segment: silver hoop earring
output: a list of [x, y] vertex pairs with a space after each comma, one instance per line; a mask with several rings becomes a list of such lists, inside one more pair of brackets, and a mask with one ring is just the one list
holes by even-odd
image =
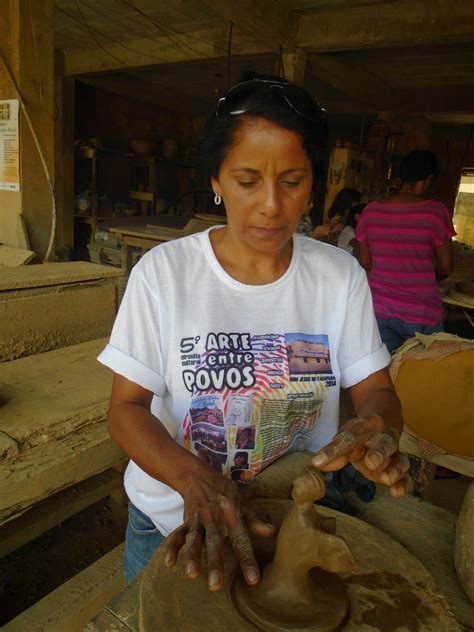
[[214, 197], [214, 202], [217, 206], [221, 204], [222, 200], [221, 196], [220, 195], [216, 193]]

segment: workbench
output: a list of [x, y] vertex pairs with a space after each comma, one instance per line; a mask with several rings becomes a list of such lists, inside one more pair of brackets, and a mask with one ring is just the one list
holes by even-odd
[[[371, 503], [365, 504], [354, 497], [350, 501], [358, 509], [358, 517], [391, 536], [401, 544], [422, 563], [431, 574], [438, 588], [445, 596], [462, 630], [474, 630], [474, 605], [470, 603], [459, 583], [453, 565], [454, 532], [457, 517], [454, 513], [411, 496], [398, 499], [392, 499], [386, 489], [378, 485], [376, 499]], [[138, 616], [139, 606], [140, 576], [129, 584], [100, 611], [84, 628], [85, 632], [139, 632], [139, 623]]]
[[214, 218], [219, 218], [220, 223], [224, 223], [226, 219], [219, 216], [208, 215], [202, 214], [201, 216], [190, 219], [182, 229], [154, 225], [140, 226], [118, 226], [109, 228], [110, 232], [116, 234], [120, 237], [122, 244], [122, 251], [121, 268], [124, 275], [128, 275], [132, 267], [132, 249], [138, 247], [144, 252], [159, 244], [192, 234], [193, 233], [203, 231], [215, 224]]

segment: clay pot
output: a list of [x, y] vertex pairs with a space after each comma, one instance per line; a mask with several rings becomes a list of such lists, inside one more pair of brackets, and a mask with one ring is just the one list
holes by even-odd
[[161, 152], [163, 156], [168, 159], [175, 159], [178, 154], [178, 144], [176, 140], [172, 138], [167, 138], [162, 141], [161, 146]]
[[134, 154], [141, 156], [148, 156], [152, 155], [155, 148], [155, 142], [147, 140], [130, 140], [129, 143], [131, 149]]

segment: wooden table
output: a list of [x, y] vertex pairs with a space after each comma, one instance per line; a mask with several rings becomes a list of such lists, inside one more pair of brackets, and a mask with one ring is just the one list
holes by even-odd
[[[474, 630], [474, 606], [470, 602], [460, 585], [454, 570], [453, 563], [454, 535], [457, 516], [451, 512], [427, 502], [422, 502], [412, 496], [393, 500], [382, 486], [378, 486], [376, 499], [371, 503], [365, 504], [354, 497], [350, 499], [352, 504], [357, 507], [359, 518], [385, 532], [401, 544], [423, 564], [433, 577], [438, 588], [445, 596], [463, 630]], [[100, 611], [84, 628], [85, 632], [139, 632], [139, 606], [140, 576], [129, 584]]]
[[474, 298], [470, 295], [466, 295], [452, 288], [449, 292], [442, 297], [443, 302], [448, 306], [448, 319], [449, 317], [449, 307], [454, 306], [462, 311], [462, 312], [468, 321], [471, 327], [474, 328]]
[[160, 227], [160, 226], [153, 227], [149, 226], [142, 227], [132, 226], [119, 226], [109, 228], [109, 232], [119, 235], [122, 242], [122, 250], [121, 269], [124, 274], [128, 274], [132, 267], [132, 248], [138, 247], [145, 251], [149, 250], [158, 244], [184, 236], [184, 232], [180, 229]]
[[110, 227], [109, 231], [120, 236], [122, 243], [122, 253], [121, 268], [124, 275], [128, 274], [132, 267], [132, 248], [136, 247], [140, 248], [144, 251], [149, 250], [158, 244], [189, 235], [193, 233], [202, 231], [207, 229], [214, 223], [204, 219], [200, 219], [196, 217], [189, 220], [182, 230], [180, 229], [149, 224], [143, 227], [133, 226], [124, 226]]

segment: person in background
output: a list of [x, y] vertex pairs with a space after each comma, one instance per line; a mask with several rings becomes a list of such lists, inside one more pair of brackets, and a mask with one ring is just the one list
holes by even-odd
[[354, 205], [348, 212], [345, 219], [345, 226], [339, 234], [337, 242], [337, 246], [357, 257], [359, 253], [359, 244], [356, 238], [355, 229], [361, 214], [367, 204], [363, 203]]
[[356, 189], [348, 187], [344, 187], [336, 195], [328, 211], [328, 222], [319, 225], [312, 235], [314, 238], [323, 240], [336, 246], [340, 232], [344, 229], [345, 217], [353, 205], [359, 203], [362, 196], [361, 192]]
[[[99, 360], [115, 372], [108, 416], [109, 434], [131, 459], [124, 477], [130, 501], [125, 550], [126, 582], [142, 570], [167, 535], [165, 564], [172, 568], [183, 546], [183, 572], [191, 580], [201, 573], [202, 556], [206, 558], [209, 591], [219, 591], [224, 584], [223, 547], [227, 537], [238, 559], [245, 579], [252, 586], [260, 580], [249, 532], [264, 537], [275, 536], [275, 529], [253, 511], [236, 483], [224, 474], [234, 454], [225, 447], [235, 429], [224, 429], [225, 439], [214, 469], [201, 459], [192, 440], [193, 422], [190, 408], [204, 397], [218, 395], [223, 412], [231, 401], [255, 401], [252, 413], [254, 447], [249, 449], [249, 476], [259, 472], [291, 449], [311, 450], [313, 465], [324, 471], [338, 471], [350, 462], [370, 480], [386, 485], [394, 498], [405, 494], [409, 483], [408, 458], [398, 450], [403, 424], [401, 406], [388, 372], [390, 356], [380, 340], [365, 272], [345, 252], [295, 233], [302, 214], [311, 206], [323, 144], [325, 113], [314, 98], [302, 88], [282, 80], [254, 80], [235, 85], [219, 102], [208, 123], [202, 147], [203, 162], [218, 204], [225, 202], [228, 224], [161, 244], [146, 253], [132, 270], [110, 339]], [[286, 339], [295, 331], [303, 346], [324, 345], [331, 364], [327, 382], [294, 382], [288, 362], [276, 365], [279, 371], [270, 371], [268, 361], [287, 357]], [[340, 387], [348, 389], [357, 415], [339, 428]], [[307, 398], [298, 402], [301, 415], [295, 424], [293, 398], [306, 394]]]
[[353, 205], [360, 203], [362, 196], [361, 192], [354, 188], [343, 187], [336, 195], [328, 211], [328, 216], [329, 220], [342, 222], [346, 214]]
[[436, 281], [446, 278], [452, 272], [453, 266], [452, 238], [455, 234], [448, 209], [439, 201], [429, 199], [438, 171], [436, 156], [429, 150], [414, 150], [403, 158], [400, 168], [401, 188], [395, 195], [367, 205], [357, 225], [356, 237], [360, 244], [359, 261], [368, 271], [375, 311], [381, 337], [391, 353], [417, 332], [428, 334], [443, 331], [443, 319], [442, 302]]
[[297, 232], [315, 239], [332, 243], [336, 239], [343, 227], [343, 224], [339, 222], [333, 223], [335, 222], [320, 223], [316, 213], [314, 211], [314, 207], [308, 212], [303, 214], [298, 225]]

